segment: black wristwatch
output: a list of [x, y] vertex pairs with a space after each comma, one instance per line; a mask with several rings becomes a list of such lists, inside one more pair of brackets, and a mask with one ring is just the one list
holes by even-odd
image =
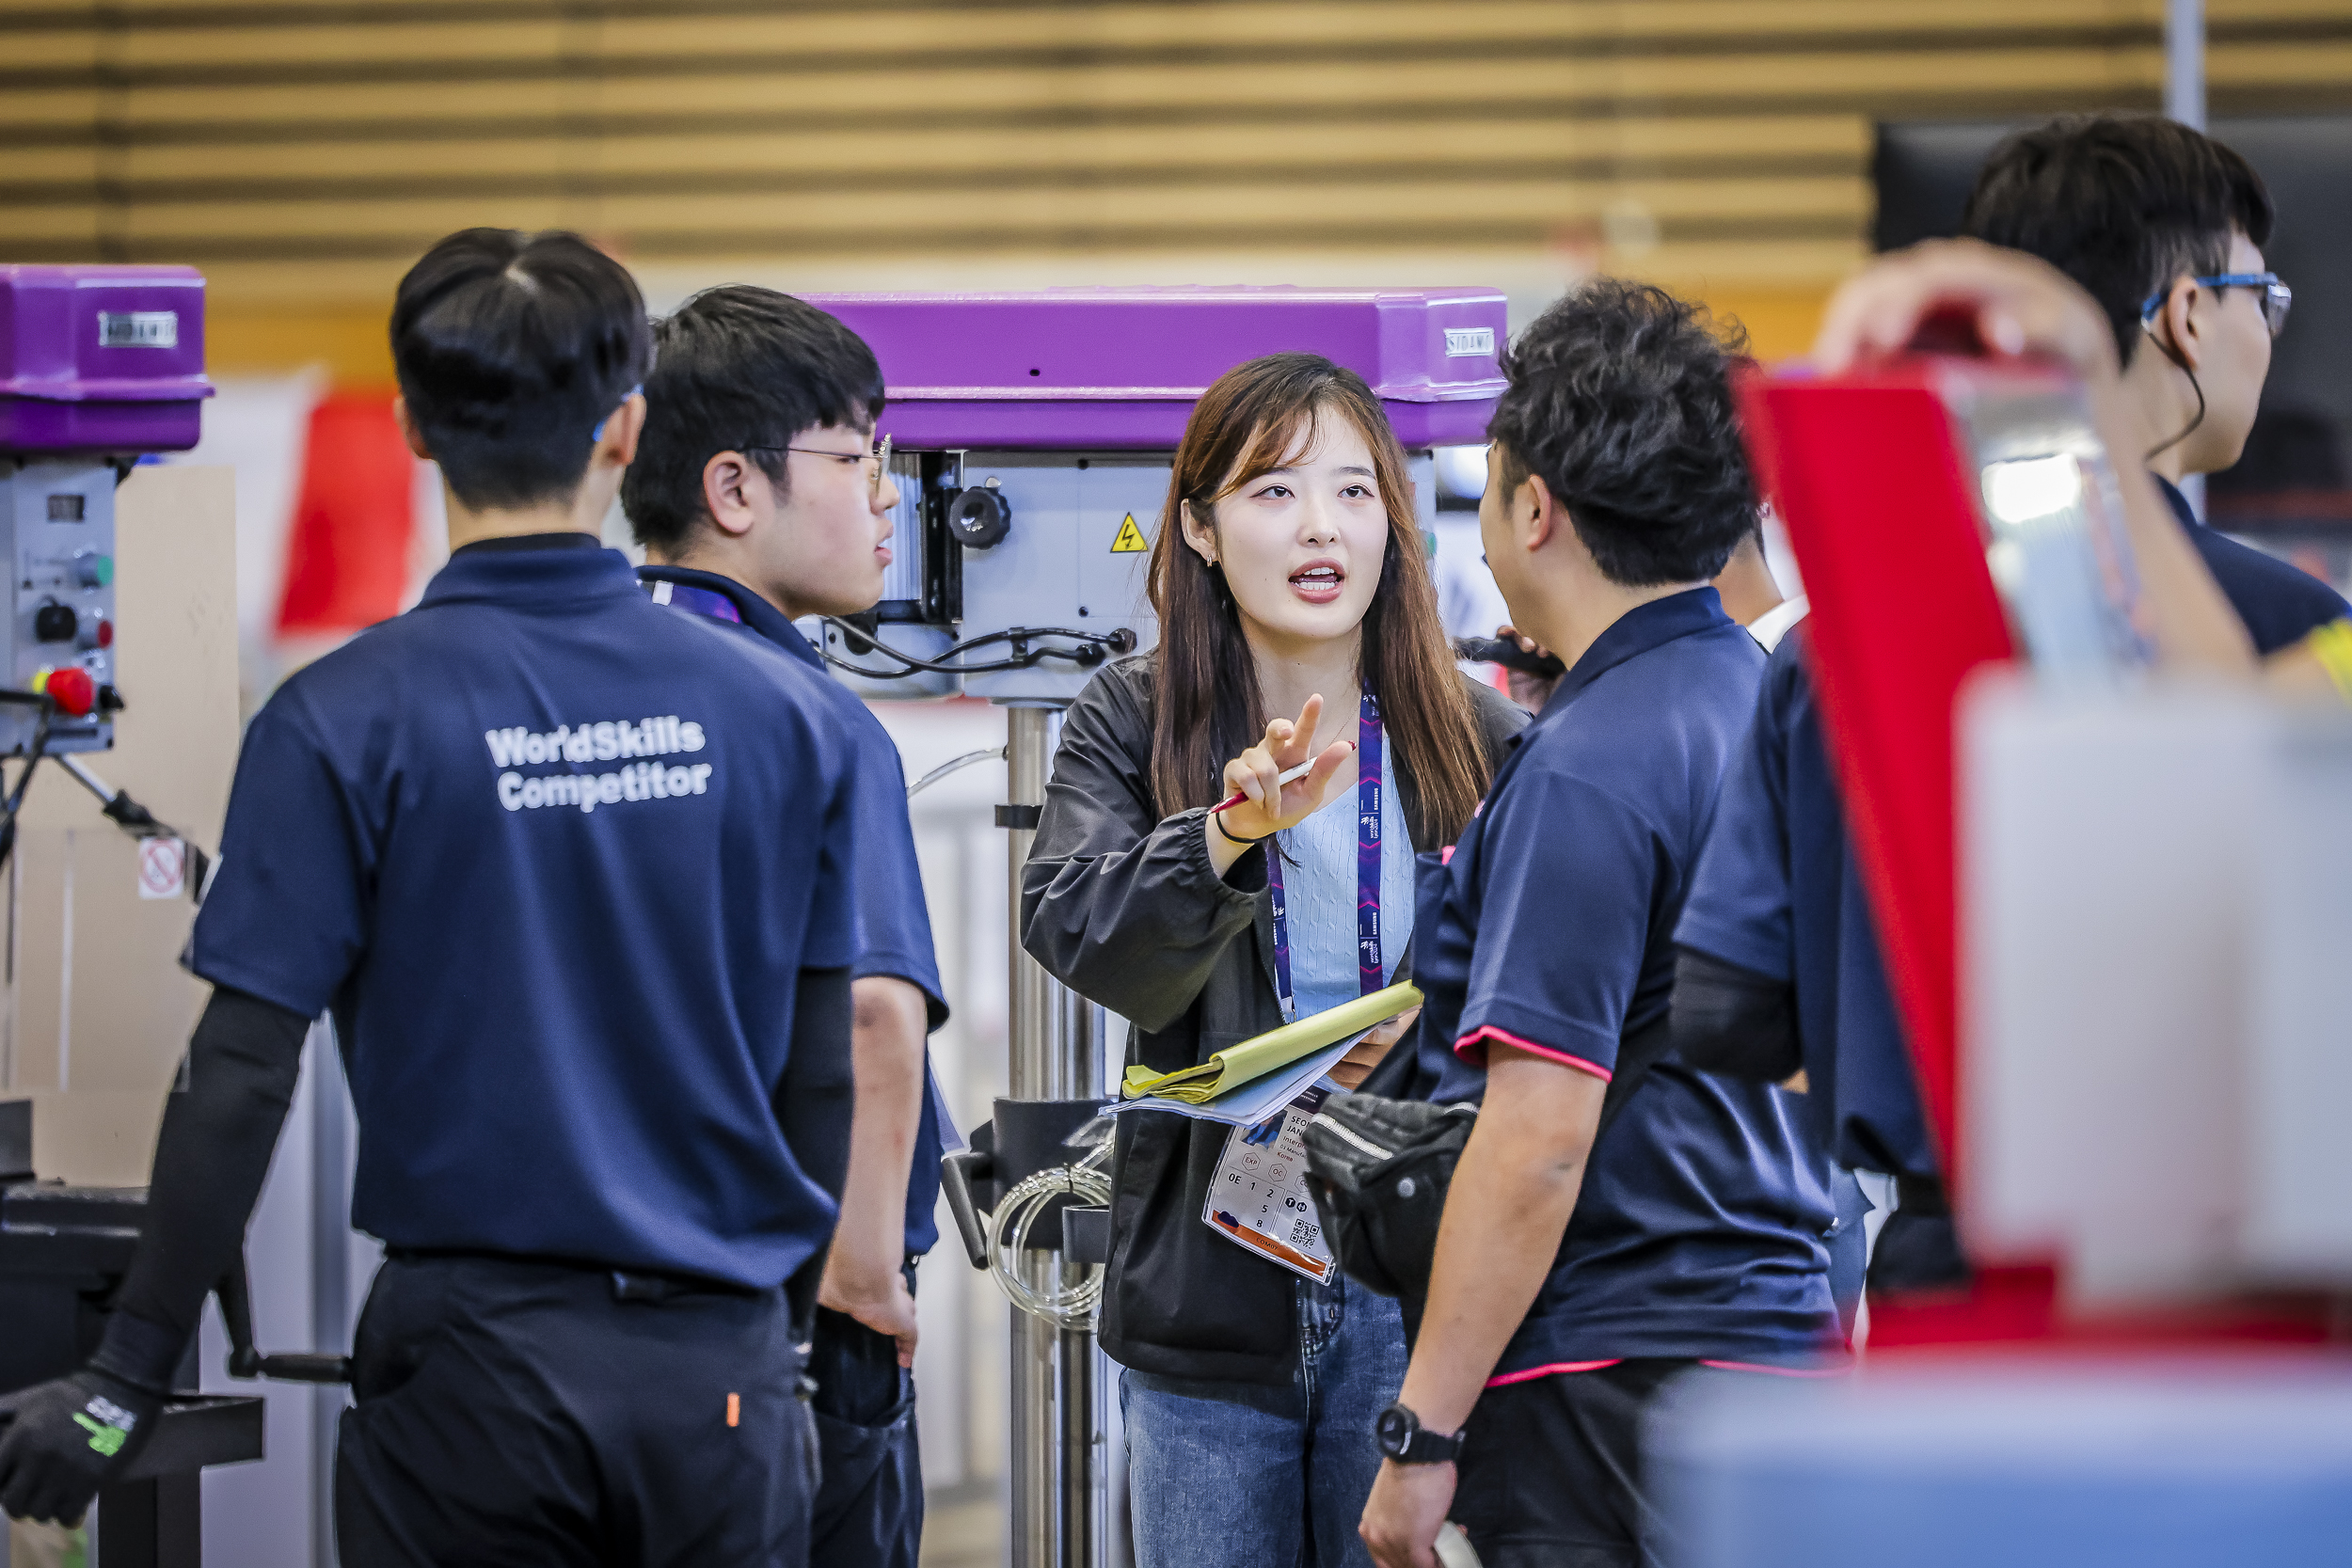
[[1406, 1465], [1451, 1463], [1459, 1458], [1465, 1437], [1460, 1432], [1446, 1436], [1424, 1430], [1415, 1413], [1401, 1402], [1391, 1403], [1375, 1420], [1379, 1449], [1385, 1457]]

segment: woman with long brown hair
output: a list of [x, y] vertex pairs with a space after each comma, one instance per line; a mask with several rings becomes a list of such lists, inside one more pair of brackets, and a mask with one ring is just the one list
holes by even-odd
[[[1202, 395], [1178, 451], [1149, 570], [1160, 643], [1100, 673], [1068, 714], [1023, 889], [1024, 945], [1066, 985], [1132, 1021], [1128, 1060], [1162, 1072], [1190, 1066], [1238, 1041], [1390, 983], [1413, 930], [1413, 852], [1451, 845], [1476, 808], [1504, 741], [1526, 716], [1457, 673], [1443, 634], [1401, 448], [1362, 378], [1321, 356], [1292, 352], [1237, 366]], [[1280, 1134], [1148, 1113], [1121, 1117], [1114, 1171], [1113, 1245], [1099, 1328], [1104, 1350], [1121, 1364], [1138, 1568], [1369, 1564], [1355, 1526], [1379, 1464], [1373, 1419], [1395, 1396], [1406, 1361], [1399, 1307], [1340, 1276], [1302, 1196]], [[1331, 1073], [1352, 1088], [1406, 1031], [1410, 1016], [1375, 1032]], [[1278, 775], [1311, 758], [1311, 770], [1285, 785]]]

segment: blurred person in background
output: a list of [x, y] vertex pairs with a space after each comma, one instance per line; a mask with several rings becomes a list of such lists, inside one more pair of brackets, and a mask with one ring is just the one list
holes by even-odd
[[[1679, 924], [1673, 1011], [1677, 1056], [1695, 1069], [1804, 1087], [1805, 1125], [1838, 1165], [1838, 1224], [1832, 1249], [1841, 1323], [1851, 1334], [1866, 1269], [1878, 1290], [1914, 1290], [1955, 1286], [1964, 1275], [1860, 870], [1845, 831], [1842, 801], [1804, 660], [1805, 626], [1790, 627], [1769, 658], [1752, 721], [1732, 758]], [[1882, 1197], [1892, 1181], [1900, 1215], [1879, 1230], [1875, 1258], [1864, 1251], [1868, 1213], [1854, 1171], [1868, 1173]]]
[[[2287, 648], [2346, 613], [2341, 595], [2296, 567], [2217, 533], [2195, 518], [2177, 481], [2235, 464], [2253, 420], [2286, 299], [2261, 264], [2274, 213], [2259, 176], [2232, 150], [2194, 130], [2154, 116], [2065, 117], [2005, 139], [1991, 155], [1971, 195], [1965, 226], [1982, 240], [2036, 257], [2075, 281], [2105, 322], [2111, 353], [2084, 362], [2117, 424], [2111, 448], [2120, 466], [2138, 454], [2178, 529], [2210, 572], [2258, 655]], [[1872, 1289], [1896, 1291], [1949, 1288], [1967, 1276], [1861, 881], [1798, 634], [1771, 663], [1752, 731], [1729, 777], [1683, 921], [1676, 1004], [1678, 1052], [1693, 1063], [1776, 1081], [1802, 1068], [1815, 1099], [1816, 1125], [1840, 1164], [1890, 1177], [1894, 1202], [1868, 1269]]]
[[1727, 614], [1748, 630], [1768, 654], [1774, 649], [1789, 627], [1805, 613], [1806, 604], [1802, 594], [1792, 598], [1784, 594], [1768, 562], [1764, 540], [1764, 517], [1767, 508], [1759, 508], [1756, 524], [1741, 540], [1713, 582]]
[[[2037, 257], [1965, 240], [1924, 243], [1875, 261], [1834, 294], [1811, 358], [1816, 370], [1830, 376], [1906, 350], [1931, 314], [1964, 310], [1990, 355], [2042, 356], [2063, 364], [2082, 380], [2090, 397], [2095, 428], [2107, 451], [2125, 450], [2138, 424], [2100, 307], [2077, 284]], [[2149, 475], [2125, 464], [2116, 471], [2145, 611], [2160, 664], [2166, 669], [2247, 677], [2286, 699], [2352, 702], [2352, 615], [2338, 616], [2268, 656], [2257, 657], [2249, 635]]]
[[[1178, 451], [1150, 567], [1160, 643], [1099, 673], [1069, 711], [1022, 889], [1023, 942], [1048, 972], [1135, 1022], [1128, 1060], [1163, 1072], [1387, 984], [1413, 939], [1412, 851], [1450, 843], [1472, 815], [1505, 741], [1526, 720], [1499, 694], [1458, 674], [1440, 624], [1401, 451], [1375, 395], [1359, 375], [1316, 356], [1280, 353], [1231, 370], [1200, 399]], [[1366, 1565], [1354, 1526], [1378, 1465], [1373, 1421], [1405, 1375], [1406, 1347], [1400, 1306], [1330, 1271], [1325, 1283], [1248, 1249], [1207, 1220], [1207, 1204], [1236, 1129], [1149, 1113], [1119, 1118], [1112, 1244], [1099, 1326], [1104, 1351], [1120, 1363], [1138, 1568], [1263, 1568], [1264, 1564]], [[1410, 1014], [1376, 1031], [1331, 1074], [1343, 1087], [1358, 1085], [1406, 1029]], [[1275, 775], [1311, 757], [1314, 770], [1285, 785]]]
[[2139, 456], [2168, 505], [2246, 627], [2259, 655], [2269, 655], [2347, 612], [2346, 601], [2328, 585], [2283, 561], [2225, 536], [2197, 519], [2179, 485], [2185, 475], [2213, 473], [2236, 465], [2254, 424], [2276, 336], [2285, 325], [2291, 294], [2262, 257], [2276, 220], [2272, 201], [2259, 175], [2229, 146], [2155, 114], [2062, 118], [2006, 138], [1991, 154], [1973, 189], [1963, 225], [1968, 236], [2048, 261], [2088, 292], [2109, 325], [2119, 370], [2117, 389], [2134, 428], [2131, 444], [2113, 452], [2119, 466]]

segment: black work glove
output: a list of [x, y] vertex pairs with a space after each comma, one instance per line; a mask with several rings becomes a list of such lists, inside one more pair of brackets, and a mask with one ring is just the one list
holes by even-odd
[[0, 1396], [0, 1512], [13, 1517], [73, 1525], [83, 1517], [100, 1488], [119, 1474], [150, 1439], [166, 1395], [133, 1385], [89, 1366], [69, 1376]]

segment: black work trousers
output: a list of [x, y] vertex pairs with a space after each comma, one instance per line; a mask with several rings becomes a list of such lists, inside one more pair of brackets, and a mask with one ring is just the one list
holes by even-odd
[[784, 1292], [738, 1292], [518, 1259], [463, 1257], [389, 1259], [379, 1273], [358, 1327], [352, 1371], [356, 1404], [342, 1416], [336, 1463], [335, 1522], [343, 1568], [653, 1567], [799, 1568], [805, 1563], [817, 1452]]
[[1672, 1558], [1667, 1533], [1643, 1469], [1642, 1421], [1667, 1383], [1691, 1372], [1695, 1364], [1685, 1360], [1625, 1360], [1596, 1370], [1543, 1377], [1484, 1390], [1468, 1420], [1452, 1516], [1470, 1538], [1485, 1568], [1656, 1568]]
[[[898, 1365], [896, 1341], [842, 1314], [821, 1307], [817, 1310], [808, 1373], [817, 1386], [812, 1401], [823, 1476], [813, 1506], [810, 1568], [916, 1568], [925, 1516], [913, 1373]], [[906, 1272], [911, 1290], [915, 1275], [911, 1261]]]

